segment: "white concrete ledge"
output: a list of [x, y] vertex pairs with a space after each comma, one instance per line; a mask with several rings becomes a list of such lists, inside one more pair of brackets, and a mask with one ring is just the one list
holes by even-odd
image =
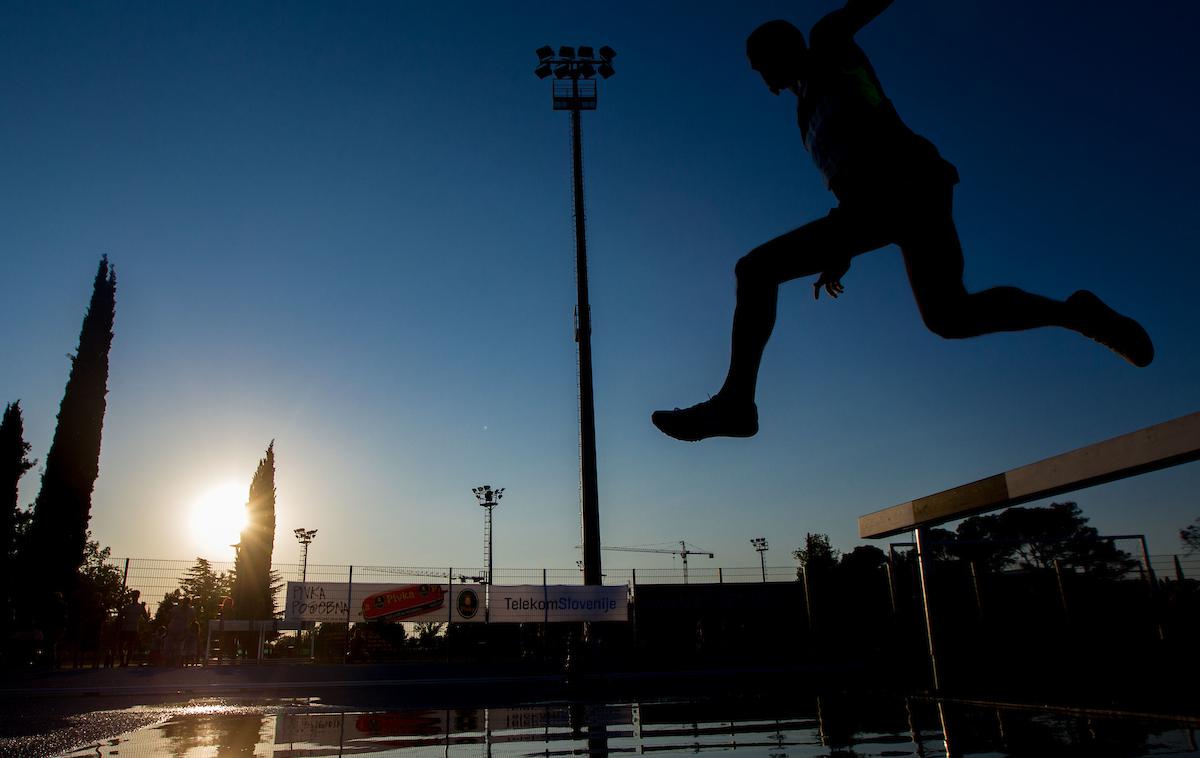
[[988, 511], [1028, 502], [1200, 459], [1200, 411], [1049, 458], [974, 482], [859, 517], [859, 532], [861, 538], [882, 538], [923, 526], [933, 526]]

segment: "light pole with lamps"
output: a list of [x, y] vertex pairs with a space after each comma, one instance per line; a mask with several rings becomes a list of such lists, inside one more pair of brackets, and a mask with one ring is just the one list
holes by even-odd
[[493, 489], [490, 485], [483, 485], [472, 489], [476, 497], [479, 505], [486, 509], [485, 516], [485, 570], [486, 582], [490, 586], [493, 581], [493, 509], [498, 506], [504, 492], [504, 488]]
[[768, 546], [767, 539], [763, 537], [758, 537], [750, 539], [755, 549], [759, 553], [760, 559], [760, 564], [762, 571], [762, 581], [766, 583], [765, 560], [765, 552], [769, 549]]
[[604, 46], [597, 51], [590, 46], [561, 46], [556, 55], [553, 47], [545, 46], [536, 51], [539, 63], [534, 72], [541, 79], [554, 75], [552, 89], [553, 109], [571, 111], [572, 165], [575, 231], [577, 295], [575, 338], [578, 344], [578, 364], [580, 411], [581, 520], [584, 585], [602, 584], [601, 568], [591, 342], [591, 325], [588, 292], [581, 137], [581, 110], [595, 110], [597, 102], [597, 74], [606, 80], [614, 74], [612, 61], [616, 54], [612, 47]]
[[484, 572], [486, 583], [484, 590], [485, 597], [484, 608], [484, 618], [486, 624], [490, 621], [490, 592], [493, 580], [493, 509], [498, 505], [503, 494], [504, 488], [493, 489], [490, 485], [482, 485], [472, 490], [476, 497], [479, 505], [485, 509], [485, 568]]
[[306, 583], [307, 558], [309, 546], [314, 540], [318, 530], [314, 529], [310, 530], [306, 530], [302, 528], [294, 529], [294, 534], [303, 548], [303, 558], [302, 581]]
[[[315, 529], [309, 530], [302, 528], [295, 528], [294, 534], [301, 545], [303, 549], [303, 557], [302, 582], [306, 582], [308, 549], [310, 545], [314, 540], [318, 530]], [[298, 629], [297, 652], [299, 653], [302, 631], [305, 625], [302, 620], [299, 631]]]

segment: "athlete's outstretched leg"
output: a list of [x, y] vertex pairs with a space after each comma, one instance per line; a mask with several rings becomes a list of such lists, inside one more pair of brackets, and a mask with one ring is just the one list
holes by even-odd
[[721, 389], [710, 400], [689, 408], [654, 412], [651, 420], [661, 431], [677, 439], [695, 441], [715, 436], [748, 437], [758, 432], [757, 411], [754, 400], [758, 372], [764, 350], [775, 324], [779, 286], [786, 281], [827, 271], [854, 256], [883, 246], [889, 241], [865, 219], [854, 217], [838, 208], [827, 216], [765, 243], [742, 258], [735, 267], [737, 286], [729, 370]]
[[969, 294], [962, 283], [963, 255], [951, 216], [948, 195], [943, 210], [932, 217], [921, 214], [920, 223], [902, 235], [901, 246], [911, 286], [924, 322], [934, 333], [947, 338], [967, 338], [996, 332], [1023, 330], [1046, 326], [1058, 326], [1076, 331], [1105, 345], [1136, 366], [1147, 366], [1155, 354], [1150, 338], [1137, 322], [1115, 312], [1091, 292], [1082, 290], [1061, 301], [1030, 293], [1015, 287], [997, 287]]

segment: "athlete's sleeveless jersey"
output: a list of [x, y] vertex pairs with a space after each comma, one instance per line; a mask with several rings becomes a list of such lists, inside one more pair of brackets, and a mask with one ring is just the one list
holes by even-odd
[[829, 188], [837, 193], [865, 182], [873, 183], [897, 178], [900, 172], [936, 162], [953, 169], [941, 159], [933, 145], [913, 132], [901, 120], [891, 101], [885, 95], [878, 78], [866, 55], [848, 34], [843, 34], [837, 24], [823, 22], [816, 25], [810, 34], [807, 77], [801, 86], [797, 117], [804, 145]]

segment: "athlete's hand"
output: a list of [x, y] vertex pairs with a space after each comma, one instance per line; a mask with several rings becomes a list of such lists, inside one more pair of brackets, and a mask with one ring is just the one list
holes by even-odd
[[814, 284], [814, 299], [819, 299], [822, 287], [831, 298], [835, 299], [844, 292], [844, 287], [841, 283], [841, 279], [847, 272], [850, 266], [849, 259], [823, 272]]

